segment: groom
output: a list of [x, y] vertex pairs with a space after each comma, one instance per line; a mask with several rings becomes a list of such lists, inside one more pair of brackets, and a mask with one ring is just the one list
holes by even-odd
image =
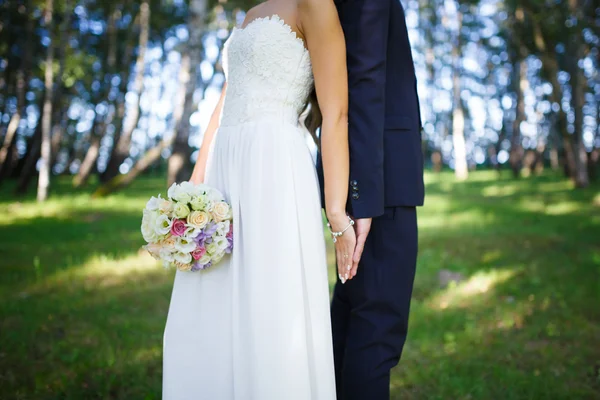
[[423, 165], [421, 146], [421, 124], [415, 74], [403, 8], [398, 0], [337, 0], [337, 8], [346, 39], [349, 89], [350, 190], [348, 211], [356, 219], [357, 245], [354, 256], [356, 277], [343, 284], [338, 280], [335, 287], [331, 310], [338, 400], [389, 400], [390, 369], [398, 363], [407, 336], [409, 309], [413, 285], [418, 245], [416, 207], [424, 202]]

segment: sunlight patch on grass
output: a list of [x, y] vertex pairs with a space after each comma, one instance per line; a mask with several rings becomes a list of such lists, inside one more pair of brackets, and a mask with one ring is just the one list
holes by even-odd
[[85, 287], [96, 288], [106, 288], [121, 285], [131, 280], [133, 275], [137, 276], [160, 272], [168, 273], [149, 255], [144, 251], [140, 249], [139, 253], [119, 258], [104, 254], [93, 255], [90, 259], [80, 266], [59, 272], [30, 287], [26, 292], [34, 292], [49, 288], [60, 287], [64, 287], [65, 282], [69, 282], [71, 286], [78, 282]]
[[481, 194], [485, 197], [501, 197], [514, 195], [515, 193], [519, 192], [520, 188], [515, 184], [509, 185], [504, 185], [494, 184], [496, 185], [491, 185], [482, 189]]
[[508, 280], [516, 274], [516, 270], [503, 269], [505, 270], [494, 270], [479, 272], [472, 276], [468, 280], [459, 283], [451, 282], [448, 288], [441, 293], [433, 297], [429, 302], [430, 308], [445, 309], [451, 307], [461, 307], [468, 306], [473, 301], [473, 297], [487, 293], [495, 286]]
[[419, 230], [437, 229], [451, 225], [453, 228], [466, 227], [480, 227], [492, 225], [496, 222], [497, 218], [495, 214], [486, 212], [476, 209], [465, 209], [465, 211], [448, 213], [430, 213], [426, 215], [419, 215]]
[[570, 202], [565, 201], [558, 203], [550, 204], [545, 207], [545, 211], [547, 215], [565, 215], [575, 213], [582, 210], [581, 204], [577, 202], [572, 201]]
[[144, 251], [142, 249], [136, 254], [121, 258], [116, 259], [112, 257], [104, 255], [95, 256], [79, 268], [74, 270], [71, 276], [75, 278], [85, 279], [88, 282], [94, 282], [97, 286], [104, 287], [108, 287], [122, 284], [126, 280], [128, 275], [153, 273], [163, 269], [153, 258]]
[[546, 209], [546, 204], [541, 199], [534, 197], [529, 197], [518, 201], [518, 209], [522, 211], [530, 212], [545, 213]]
[[595, 195], [592, 202], [593, 206], [598, 207], [600, 207], [600, 193], [599, 193]]
[[81, 218], [86, 222], [94, 222], [94, 213], [103, 212], [135, 212], [139, 211], [141, 219], [142, 210], [146, 202], [142, 199], [133, 197], [116, 196], [103, 199], [92, 199], [86, 194], [61, 198], [59, 197], [50, 200], [42, 204], [32, 201], [11, 203], [5, 206], [0, 206], [0, 225], [8, 225], [27, 220], [32, 220], [42, 218], [62, 218], [64, 219], [73, 218], [75, 214], [80, 214]]

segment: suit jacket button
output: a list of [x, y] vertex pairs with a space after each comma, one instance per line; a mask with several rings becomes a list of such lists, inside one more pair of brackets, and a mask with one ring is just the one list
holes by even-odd
[[353, 188], [358, 186], [358, 182], [356, 180], [352, 180], [350, 183], [350, 184]]
[[352, 199], [357, 200], [360, 198], [359, 194], [355, 192], [355, 193], [352, 194]]

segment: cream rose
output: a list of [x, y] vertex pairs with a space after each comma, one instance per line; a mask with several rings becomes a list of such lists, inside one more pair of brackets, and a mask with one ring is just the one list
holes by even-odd
[[165, 248], [170, 250], [174, 247], [176, 240], [177, 239], [173, 236], [168, 236], [168, 237], [161, 241], [160, 244]]
[[185, 218], [190, 214], [190, 210], [188, 206], [183, 203], [179, 202], [175, 204], [173, 212], [175, 216], [179, 219], [181, 219]]
[[229, 205], [225, 202], [220, 201], [222, 202], [219, 202], [215, 203], [212, 212], [213, 218], [214, 218], [216, 222], [220, 222], [230, 218], [230, 209]]
[[173, 203], [167, 199], [163, 199], [161, 198], [158, 203], [158, 207], [159, 211], [163, 214], [168, 214], [172, 212], [173, 210]]
[[174, 263], [176, 267], [179, 271], [186, 272], [191, 271], [192, 267], [192, 264], [188, 263], [183, 263], [176, 261]]
[[160, 251], [162, 250], [162, 246], [159, 244], [155, 243], [151, 243], [143, 247], [154, 259], [158, 260], [162, 259], [160, 257]]
[[188, 224], [195, 228], [199, 229], [203, 229], [210, 221], [210, 215], [207, 213], [203, 211], [192, 211], [188, 216], [187, 220]]

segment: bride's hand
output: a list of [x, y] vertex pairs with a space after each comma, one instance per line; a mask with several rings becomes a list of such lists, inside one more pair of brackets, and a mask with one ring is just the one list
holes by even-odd
[[332, 232], [342, 232], [347, 226], [348, 228], [342, 235], [337, 237], [334, 244], [336, 252], [336, 259], [339, 279], [343, 283], [352, 278], [350, 272], [353, 264], [352, 259], [356, 245], [356, 234], [353, 226], [348, 227], [350, 220], [345, 214], [341, 217], [330, 218], [329, 221]]

